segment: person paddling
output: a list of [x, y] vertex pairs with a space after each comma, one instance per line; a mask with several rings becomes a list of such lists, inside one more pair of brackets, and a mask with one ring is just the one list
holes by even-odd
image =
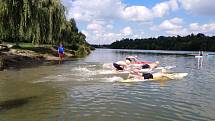
[[160, 63], [161, 62], [157, 61], [154, 63], [146, 64], [142, 65], [142, 69], [152, 68], [151, 69], [157, 68]]
[[203, 56], [203, 51], [199, 51], [199, 56]]
[[130, 61], [126, 60], [124, 61], [118, 61], [114, 63], [113, 64], [113, 65], [117, 71], [123, 71], [127, 69], [130, 63]]
[[165, 78], [170, 78], [171, 80], [171, 75], [167, 75], [169, 74], [165, 72], [167, 71], [164, 69], [160, 72], [150, 72], [144, 73], [137, 71], [139, 70], [133, 70], [136, 72], [131, 74], [130, 73], [129, 78], [136, 78], [141, 80], [150, 79], [156, 79], [154, 80], [158, 79], [158, 80], [167, 77]]
[[59, 64], [61, 64], [64, 56], [64, 48], [62, 44], [60, 44], [60, 46], [58, 48], [59, 62]]

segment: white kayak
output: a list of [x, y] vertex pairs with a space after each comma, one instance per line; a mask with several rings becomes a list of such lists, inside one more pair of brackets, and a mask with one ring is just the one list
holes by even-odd
[[188, 73], [173, 73], [169, 74], [166, 74], [166, 78], [167, 77], [171, 79], [182, 79], [188, 75]]
[[143, 82], [152, 80], [154, 79], [149, 79], [141, 80], [136, 78], [132, 78], [132, 79], [118, 80], [117, 82], [126, 83], [130, 83], [139, 82]]
[[160, 81], [158, 80], [163, 80], [164, 78], [168, 78], [169, 81], [169, 79], [176, 80], [182, 79], [188, 75], [188, 73], [172, 73], [170, 74], [166, 74], [166, 76], [154, 79], [146, 79], [142, 80], [137, 78], [134, 78], [122, 80], [118, 80], [117, 82], [127, 83], [140, 82], [149, 81], [156, 80]]

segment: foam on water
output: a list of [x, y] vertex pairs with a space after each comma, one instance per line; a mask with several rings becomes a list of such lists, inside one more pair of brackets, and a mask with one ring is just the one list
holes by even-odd
[[[97, 65], [83, 65], [85, 66], [80, 66], [70, 69], [70, 71], [62, 72], [61, 73], [57, 75], [53, 75], [45, 77], [42, 78], [33, 82], [34, 83], [38, 83], [51, 82], [68, 81], [91, 81], [93, 77], [101, 72], [103, 72], [103, 70], [97, 69], [96, 70]], [[109, 71], [104, 71], [105, 73]]]
[[76, 67], [71, 70], [75, 71], [86, 72], [90, 72], [90, 70], [86, 67]]
[[114, 76], [110, 78], [103, 78], [104, 82], [118, 82], [123, 80], [123, 78], [115, 76]]
[[67, 78], [63, 75], [56, 75], [54, 76], [48, 76], [43, 78], [39, 80], [34, 81], [31, 83], [39, 83], [52, 82], [59, 82], [66, 81], [69, 79]]

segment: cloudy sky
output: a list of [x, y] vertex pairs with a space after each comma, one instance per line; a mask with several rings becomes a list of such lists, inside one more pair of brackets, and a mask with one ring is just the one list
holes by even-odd
[[67, 9], [66, 15], [68, 19], [71, 18], [75, 18], [78, 27], [80, 31], [84, 33], [87, 37], [87, 41], [91, 44], [109, 44], [117, 40], [124, 38], [141, 38], [156, 37], [161, 36], [187, 35], [191, 33], [202, 33], [206, 34], [210, 36], [215, 34], [215, 0], [62, 0], [63, 5], [65, 5]]

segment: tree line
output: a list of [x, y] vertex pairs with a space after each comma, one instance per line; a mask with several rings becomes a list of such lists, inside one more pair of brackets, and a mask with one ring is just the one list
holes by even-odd
[[200, 51], [198, 50], [207, 51], [215, 51], [215, 36], [205, 36], [204, 34], [200, 33], [195, 35], [193, 34], [186, 36], [176, 36], [170, 37], [160, 36], [157, 38], [138, 39], [128, 39], [130, 38], [123, 39], [119, 41], [114, 42], [108, 46], [109, 48], [116, 49], [138, 49], [157, 50], [177, 50], [196, 51]]
[[55, 45], [61, 43], [72, 48], [76, 50], [81, 46], [89, 45], [86, 41], [86, 36], [77, 29], [76, 23], [74, 19], [67, 20], [65, 14], [65, 8], [59, 0], [0, 0], [0, 41], [9, 42], [16, 42], [14, 43], [24, 42], [36, 44], [38, 45], [43, 44], [48, 44]]

